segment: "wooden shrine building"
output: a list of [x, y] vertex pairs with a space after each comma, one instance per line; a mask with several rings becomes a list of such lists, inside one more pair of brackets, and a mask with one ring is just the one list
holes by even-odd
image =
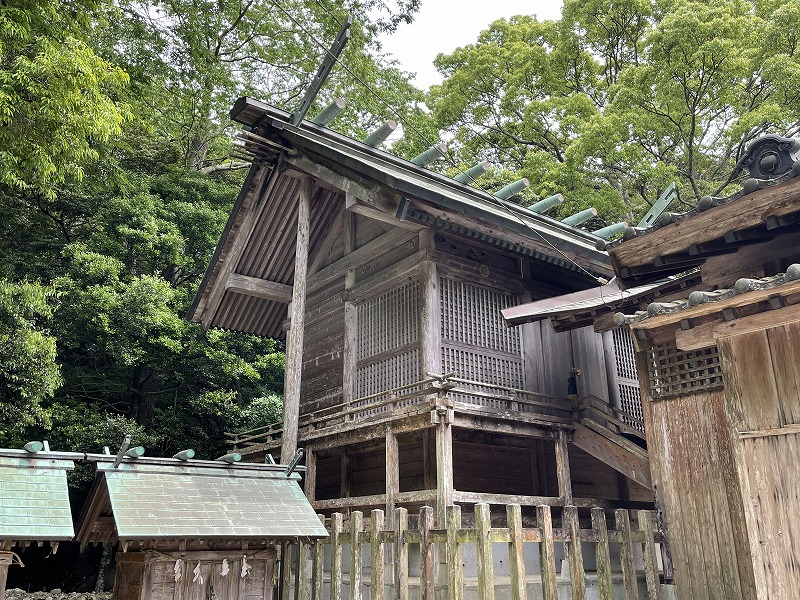
[[284, 542], [309, 541], [327, 537], [327, 532], [300, 489], [298, 473], [286, 474], [287, 467], [279, 465], [231, 464], [227, 462], [157, 458], [124, 458], [116, 463], [113, 456], [87, 455], [87, 459], [96, 462], [96, 478], [81, 517], [77, 537], [82, 546], [92, 543], [119, 544], [113, 593], [116, 600], [174, 600], [196, 598], [217, 598], [221, 600], [268, 600], [272, 598], [274, 572], [278, 547]]
[[[797, 561], [800, 532], [800, 386], [800, 182], [799, 141], [766, 135], [752, 143], [740, 165], [751, 172], [741, 191], [724, 198], [704, 197], [695, 210], [682, 214], [668, 214], [649, 229], [629, 229], [622, 240], [607, 245], [621, 288], [631, 291], [625, 307], [613, 317], [614, 324], [630, 329], [635, 339], [653, 486], [663, 510], [674, 564], [676, 589], [679, 598], [795, 599], [800, 588], [800, 568]], [[647, 304], [633, 292], [680, 273], [691, 282], [683, 291]], [[610, 325], [609, 314], [595, 319], [600, 330]]]
[[22, 450], [0, 449], [0, 600], [4, 599], [9, 566], [20, 563], [17, 553], [30, 544], [50, 543], [53, 553], [57, 552], [59, 542], [71, 540], [74, 534], [68, 491], [66, 472], [74, 468], [74, 461], [83, 458], [83, 454], [43, 451], [43, 443], [31, 442]]
[[594, 288], [613, 273], [607, 254], [596, 249], [597, 235], [540, 213], [560, 196], [526, 209], [503, 199], [510, 191], [490, 193], [425, 169], [425, 154], [407, 162], [375, 147], [372, 136], [363, 144], [308, 120], [292, 126], [289, 114], [246, 97], [237, 102], [230, 115], [245, 127], [241, 139], [253, 163], [189, 315], [203, 325], [287, 338], [284, 424], [231, 436], [230, 444], [248, 460], [263, 461], [267, 452], [288, 461], [298, 445], [306, 449], [305, 492], [317, 511], [433, 505], [442, 519], [445, 507], [457, 503], [470, 507], [477, 502], [593, 506], [652, 506], [647, 452], [635, 440], [640, 433], [638, 385], [619, 373], [634, 371], [630, 339], [596, 334], [590, 326], [559, 334], [545, 323], [508, 328], [500, 310], [528, 301]]

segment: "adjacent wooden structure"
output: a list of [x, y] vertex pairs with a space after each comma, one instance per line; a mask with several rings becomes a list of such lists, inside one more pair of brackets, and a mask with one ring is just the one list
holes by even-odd
[[84, 546], [89, 543], [120, 544], [116, 559], [114, 594], [115, 600], [167, 600], [216, 597], [221, 600], [268, 600], [272, 598], [274, 572], [278, 553], [287, 554], [290, 543], [302, 539], [309, 544], [328, 535], [298, 487], [299, 474], [287, 475], [285, 465], [240, 465], [217, 461], [187, 461], [175, 459], [125, 459], [116, 467], [111, 456], [88, 455], [96, 462], [97, 476], [81, 518], [77, 539]]
[[799, 144], [780, 142], [774, 148], [767, 139], [770, 150], [764, 155], [764, 144], [753, 144], [762, 154], [744, 159], [768, 166], [783, 164], [787, 167], [771, 179], [748, 179], [743, 190], [727, 198], [704, 200], [692, 214], [674, 216], [653, 230], [631, 232], [627, 239], [608, 248], [623, 288], [691, 265], [699, 267], [701, 281], [690, 287], [682, 300], [653, 303], [634, 314], [617, 314], [616, 324], [629, 326], [635, 338], [654, 491], [663, 506], [673, 559], [678, 598], [737, 598], [782, 599], [796, 597], [800, 584], [797, 551], [800, 529], [796, 517], [800, 512], [800, 290], [800, 240], [796, 234], [800, 216], [800, 167], [787, 152]]
[[[508, 329], [499, 311], [522, 302], [595, 287], [597, 276], [611, 276], [609, 257], [595, 248], [596, 236], [498, 198], [307, 121], [293, 127], [284, 111], [244, 98], [235, 105], [231, 116], [245, 126], [245, 148], [255, 160], [189, 315], [205, 325], [287, 338], [284, 425], [229, 436], [231, 445], [248, 460], [262, 461], [267, 452], [286, 460], [298, 444], [306, 450], [305, 492], [317, 511], [433, 506], [440, 526], [447, 506], [481, 503], [651, 507], [650, 479], [635, 386], [622, 403], [619, 371], [633, 368], [630, 340], [598, 335], [589, 327], [561, 334], [539, 324]], [[577, 398], [568, 398], [568, 378], [577, 374]]]

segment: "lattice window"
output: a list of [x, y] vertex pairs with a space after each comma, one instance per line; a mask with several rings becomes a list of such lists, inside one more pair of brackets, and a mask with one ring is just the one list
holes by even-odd
[[519, 297], [468, 283], [441, 277], [442, 339], [503, 352], [515, 355], [520, 355], [520, 333], [518, 327], [507, 327], [500, 312], [502, 309], [519, 304]]
[[[636, 367], [635, 349], [629, 331], [623, 328], [612, 329], [615, 354], [615, 359], [621, 410], [641, 421], [643, 420], [642, 403]], [[633, 426], [640, 427], [635, 423], [628, 423]]]
[[354, 396], [359, 398], [413, 383], [420, 380], [420, 318], [422, 303], [419, 281], [411, 281], [398, 288], [357, 305], [356, 378]]
[[[507, 327], [500, 312], [503, 308], [519, 304], [519, 297], [466, 282], [445, 278], [440, 278], [441, 302], [442, 373], [455, 373], [457, 377], [481, 383], [519, 389], [524, 388], [524, 381], [521, 351], [520, 329]], [[485, 406], [493, 406], [490, 396], [493, 392], [480, 385], [461, 384], [459, 388], [471, 390], [474, 394], [452, 394], [453, 399]]]
[[358, 305], [357, 310], [357, 360], [367, 359], [409, 344], [417, 343], [419, 339], [421, 305], [420, 284], [416, 281], [412, 281], [400, 287]]
[[443, 371], [447, 373], [455, 372], [457, 376], [485, 383], [521, 389], [523, 388], [523, 374], [521, 361], [508, 357], [494, 356], [475, 351], [445, 346], [443, 350]]
[[719, 356], [716, 346], [709, 347], [694, 351], [679, 351], [673, 343], [656, 347], [648, 351], [648, 372], [651, 394], [653, 398], [665, 398], [698, 391], [718, 389], [723, 386], [723, 379]]
[[355, 398], [360, 398], [383, 391], [411, 384], [421, 380], [419, 348], [413, 348], [399, 354], [389, 356], [359, 367], [357, 371]]

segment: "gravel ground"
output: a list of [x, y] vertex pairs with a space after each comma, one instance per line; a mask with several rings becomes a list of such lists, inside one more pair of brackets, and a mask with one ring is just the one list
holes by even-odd
[[65, 593], [58, 589], [47, 592], [25, 592], [20, 589], [8, 589], [5, 596], [6, 600], [111, 600], [112, 593]]

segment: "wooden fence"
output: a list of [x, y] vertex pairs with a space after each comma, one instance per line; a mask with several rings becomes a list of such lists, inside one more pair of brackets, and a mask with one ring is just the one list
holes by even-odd
[[[616, 509], [614, 529], [608, 527], [604, 508], [591, 509], [591, 529], [581, 529], [577, 507], [564, 506], [559, 527], [555, 527], [549, 506], [535, 506], [535, 527], [524, 527], [521, 506], [507, 505], [505, 527], [493, 527], [489, 504], [476, 504], [473, 527], [463, 527], [460, 506], [449, 507], [445, 529], [434, 528], [434, 510], [426, 506], [410, 521], [407, 509], [397, 508], [388, 524], [383, 510], [373, 510], [367, 520], [359, 510], [351, 512], [347, 521], [342, 513], [335, 513], [329, 518], [321, 517], [329, 528], [330, 538], [315, 544], [299, 544], [299, 554], [303, 559], [282, 570], [281, 600], [365, 600], [365, 591], [371, 600], [464, 600], [466, 592], [480, 600], [506, 600], [528, 600], [530, 590], [535, 590], [530, 599], [557, 600], [559, 583], [555, 544], [564, 543], [564, 557], [569, 567], [568, 583], [563, 577], [560, 585], [569, 587], [573, 600], [586, 600], [588, 579], [584, 569], [584, 555], [594, 549], [597, 595], [602, 600], [620, 597], [619, 589], [614, 593], [613, 586], [622, 586], [624, 600], [661, 599], [656, 543], [663, 542], [663, 536], [654, 529], [654, 512], [637, 511], [636, 527], [632, 526], [628, 510]], [[476, 576], [465, 585], [463, 551], [470, 544], [475, 546]], [[497, 543], [507, 544], [509, 576], [495, 577], [494, 566], [498, 556]], [[535, 548], [538, 544], [539, 573], [526, 573], [525, 549]], [[619, 568], [612, 574], [612, 547], [619, 546]], [[641, 596], [636, 562], [641, 563], [644, 582]], [[634, 561], [636, 545], [641, 549], [641, 559]], [[419, 573], [417, 586], [409, 573]], [[344, 583], [349, 589], [347, 596], [343, 596]], [[369, 576], [365, 580], [365, 562]]]

